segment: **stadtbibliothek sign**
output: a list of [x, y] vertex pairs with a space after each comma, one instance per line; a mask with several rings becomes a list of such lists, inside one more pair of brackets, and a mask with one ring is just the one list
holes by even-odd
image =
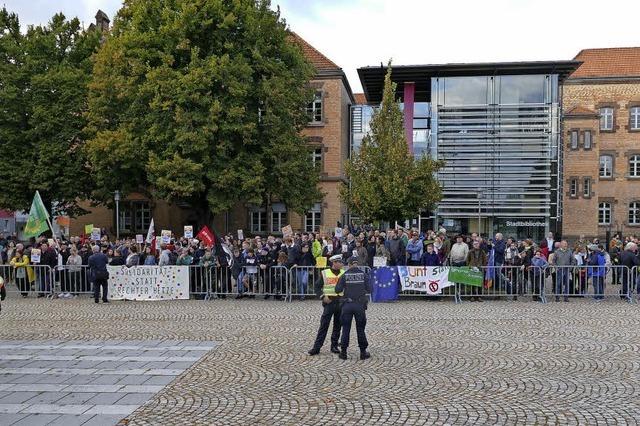
[[506, 226], [509, 227], [544, 227], [547, 225], [545, 222], [537, 221], [506, 221]]

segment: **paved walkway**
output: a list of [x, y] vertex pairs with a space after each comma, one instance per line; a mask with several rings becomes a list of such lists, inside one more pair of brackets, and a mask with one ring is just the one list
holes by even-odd
[[[370, 305], [368, 327], [372, 358], [364, 362], [357, 359], [357, 348], [350, 348], [348, 361], [341, 361], [325, 347], [317, 358], [305, 355], [312, 343], [321, 310], [318, 301], [288, 303], [262, 300], [220, 301], [122, 302], [96, 306], [88, 300], [9, 300], [2, 304], [0, 339], [28, 341], [32, 344], [45, 344], [45, 340], [95, 342], [118, 339], [122, 344], [145, 345], [148, 340], [170, 340], [216, 346], [157, 393], [147, 392], [151, 398], [121, 422], [130, 425], [219, 425], [413, 424], [437, 423], [456, 424], [598, 424], [637, 424], [640, 412], [640, 307], [612, 299], [600, 304], [575, 298], [571, 303], [493, 302], [453, 304], [449, 302], [405, 301], [394, 304]], [[7, 360], [0, 368], [22, 368], [10, 364], [21, 360]]]

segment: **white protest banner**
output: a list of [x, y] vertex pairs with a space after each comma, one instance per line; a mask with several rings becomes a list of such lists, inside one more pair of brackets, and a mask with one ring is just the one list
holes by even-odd
[[144, 236], [141, 234], [136, 234], [136, 243], [139, 244], [143, 244], [144, 242]]
[[101, 232], [100, 228], [94, 228], [96, 227], [92, 228], [91, 236], [91, 240], [94, 241], [100, 241], [101, 237]]
[[188, 239], [192, 239], [193, 237], [193, 226], [184, 226], [184, 237]]
[[41, 255], [41, 250], [39, 249], [32, 249], [31, 252], [31, 263], [37, 264], [40, 263]]
[[238, 231], [237, 229], [238, 240], [243, 241], [244, 239], [243, 231], [244, 230], [240, 229]]
[[398, 273], [402, 291], [409, 291], [425, 292], [429, 294], [441, 294], [443, 288], [455, 285], [448, 280], [449, 268], [440, 266], [436, 267], [404, 266], [398, 266]]
[[162, 300], [189, 299], [189, 270], [187, 266], [138, 266], [129, 268], [125, 266], [108, 266], [109, 276], [109, 297], [113, 300]]
[[387, 258], [383, 256], [375, 256], [373, 259], [373, 267], [375, 268], [379, 267], [383, 267], [387, 265]]
[[335, 227], [334, 232], [335, 237], [338, 238], [342, 238], [343, 236], [343, 229], [339, 227]]
[[283, 238], [292, 237], [293, 235], [293, 231], [291, 225], [284, 226], [281, 230], [283, 234]]
[[170, 230], [162, 230], [161, 233], [161, 243], [164, 244], [170, 244], [171, 238], [171, 234], [172, 234]]

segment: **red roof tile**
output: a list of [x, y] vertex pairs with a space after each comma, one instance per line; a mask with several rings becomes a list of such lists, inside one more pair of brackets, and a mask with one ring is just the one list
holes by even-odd
[[291, 31], [290, 34], [291, 40], [299, 45], [308, 61], [315, 67], [317, 71], [330, 70], [342, 70], [337, 65], [303, 39], [295, 32]]
[[367, 101], [364, 93], [356, 93], [354, 94], [355, 104], [367, 104]]
[[579, 52], [575, 59], [584, 62], [569, 78], [609, 77], [621, 77], [640, 76], [640, 47], [629, 47], [627, 48], [615, 48], [585, 49]]

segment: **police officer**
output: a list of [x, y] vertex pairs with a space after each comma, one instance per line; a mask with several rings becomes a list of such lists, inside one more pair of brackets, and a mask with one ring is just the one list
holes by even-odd
[[323, 312], [316, 339], [313, 348], [308, 352], [311, 356], [319, 354], [321, 348], [325, 341], [331, 320], [333, 317], [333, 328], [331, 338], [331, 352], [335, 353], [339, 353], [338, 344], [340, 333], [340, 299], [341, 293], [336, 292], [335, 289], [339, 279], [345, 272], [343, 268], [343, 261], [341, 255], [334, 255], [329, 260], [332, 268], [323, 270], [322, 273], [315, 283], [315, 294], [322, 299]]
[[366, 320], [366, 311], [368, 300], [367, 294], [372, 292], [368, 274], [363, 269], [359, 267], [357, 257], [350, 257], [349, 262], [350, 268], [341, 276], [335, 288], [336, 292], [344, 293], [341, 314], [342, 331], [341, 348], [339, 358], [346, 360], [352, 319], [355, 317], [358, 343], [360, 350], [360, 360], [370, 359], [370, 355], [367, 351], [368, 343], [365, 332]]

